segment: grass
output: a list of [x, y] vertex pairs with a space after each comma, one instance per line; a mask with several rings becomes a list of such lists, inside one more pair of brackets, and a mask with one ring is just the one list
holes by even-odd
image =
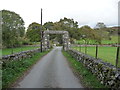
[[13, 53], [17, 53], [23, 51], [25, 51], [35, 49], [40, 47], [27, 46], [23, 46], [23, 47], [12, 48], [8, 48], [2, 49], [2, 55], [8, 55], [12, 54], [12, 49], [13, 51]]
[[[79, 44], [85, 44], [85, 43], [84, 39], [80, 39], [82, 40], [76, 40], [76, 42], [74, 43]], [[96, 44], [95, 40], [86, 40], [89, 41], [89, 44]]]
[[[104, 61], [112, 64], [115, 65], [116, 61], [116, 55], [117, 47], [98, 47], [98, 58], [102, 59]], [[95, 57], [96, 49], [95, 47], [87, 47], [87, 54], [91, 56]], [[85, 47], [81, 47], [81, 52], [85, 53]], [[80, 47], [73, 47], [74, 49], [80, 51]]]
[[[103, 40], [102, 39], [101, 44], [113, 44], [118, 43], [118, 36], [111, 36], [111, 40]], [[76, 40], [76, 42], [74, 43], [79, 44], [85, 44], [85, 42], [82, 38], [81, 40]], [[89, 41], [89, 44], [96, 44], [95, 40], [86, 40]], [[119, 36], [119, 38], [120, 38], [120, 37]]]
[[4, 88], [8, 88], [19, 78], [23, 75], [25, 71], [27, 71], [34, 63], [35, 65], [35, 61], [36, 62], [43, 56], [49, 52], [47, 50], [46, 52], [38, 53], [35, 54], [32, 58], [28, 58], [20, 60], [9, 61], [9, 62], [3, 64], [2, 69], [2, 77], [3, 75], [2, 80], [2, 87]]
[[84, 65], [83, 67], [83, 64], [74, 59], [71, 55], [64, 51], [63, 52], [64, 56], [67, 58], [70, 63], [70, 64], [73, 69], [76, 74], [77, 72], [77, 75], [79, 75], [81, 83], [85, 86], [83, 87], [90, 88], [107, 88], [99, 82], [96, 76], [91, 73]]

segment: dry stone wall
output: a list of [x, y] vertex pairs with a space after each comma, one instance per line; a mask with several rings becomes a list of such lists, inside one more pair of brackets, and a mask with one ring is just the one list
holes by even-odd
[[75, 50], [71, 49], [68, 50], [69, 54], [70, 54], [78, 61], [82, 63], [83, 63], [84, 66], [88, 68], [86, 69], [89, 69], [93, 74], [97, 76], [98, 80], [100, 80], [101, 83], [105, 85], [111, 87], [109, 88], [114, 88], [118, 89], [119, 88], [120, 90], [120, 68], [116, 68], [115, 66], [110, 64], [110, 63], [103, 62], [102, 60], [93, 58], [93, 57], [86, 55]]
[[10, 60], [17, 60], [29, 57], [32, 57], [35, 53], [40, 52], [40, 49], [39, 48], [37, 49], [25, 51], [18, 53], [14, 53], [16, 54], [2, 56], [2, 61], [3, 63], [6, 62]]

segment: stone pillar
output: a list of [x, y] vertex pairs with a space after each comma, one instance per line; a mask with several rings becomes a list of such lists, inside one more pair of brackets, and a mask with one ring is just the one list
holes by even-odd
[[49, 38], [50, 40], [49, 35], [48, 33], [47, 36], [47, 46], [48, 50], [50, 47], [50, 43]]
[[43, 38], [42, 43], [43, 41], [42, 45], [43, 43], [43, 50], [45, 50], [46, 51], [48, 47], [47, 46], [48, 42], [47, 44], [48, 40], [48, 38], [46, 33], [44, 32]]
[[65, 51], [69, 49], [69, 44], [70, 44], [69, 40], [69, 36], [68, 33], [65, 33], [63, 36], [63, 48]]
[[52, 31], [46, 30], [48, 31], [44, 31], [43, 34], [42, 44], [43, 48], [44, 51], [49, 49], [50, 48], [49, 35], [50, 34], [63, 34], [63, 48], [65, 51], [69, 49], [70, 47], [70, 42], [69, 35], [67, 31]]

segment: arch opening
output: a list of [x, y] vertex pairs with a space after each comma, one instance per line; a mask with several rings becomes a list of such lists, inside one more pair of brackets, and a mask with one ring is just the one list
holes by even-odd
[[47, 30], [43, 32], [42, 45], [42, 50], [46, 50], [45, 51], [49, 49], [51, 47], [50, 44], [50, 39], [49, 41], [50, 37], [50, 34], [61, 34], [62, 36], [63, 48], [65, 51], [69, 49], [70, 47], [70, 42], [69, 35], [68, 31], [64, 31], [60, 30], [62, 31], [54, 30]]

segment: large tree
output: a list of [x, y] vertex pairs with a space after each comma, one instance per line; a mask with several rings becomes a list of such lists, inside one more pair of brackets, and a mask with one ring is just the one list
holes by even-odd
[[2, 22], [1, 20], [2, 26], [2, 34], [3, 46], [8, 47], [17, 46], [19, 43], [19, 38], [24, 36], [25, 29], [24, 24], [24, 22], [22, 18], [21, 18], [19, 14], [17, 14], [14, 12], [6, 10], [4, 10], [0, 11], [1, 13], [2, 11]]
[[[34, 22], [32, 23], [28, 26], [28, 28], [26, 33], [26, 37], [32, 42], [39, 42], [40, 40], [40, 33], [41, 25], [38, 23]], [[42, 27], [42, 30], [46, 29]]]

